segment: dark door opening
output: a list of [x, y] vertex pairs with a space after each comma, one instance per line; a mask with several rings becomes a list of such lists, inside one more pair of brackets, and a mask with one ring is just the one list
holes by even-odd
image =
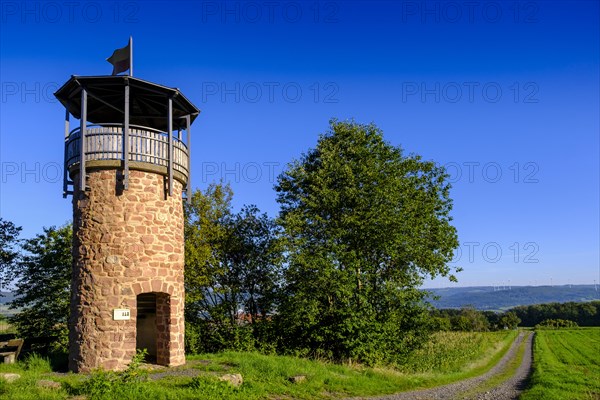
[[136, 333], [136, 349], [147, 349], [148, 355], [146, 358], [146, 362], [155, 363], [157, 358], [157, 332], [156, 309], [156, 305], [157, 297], [155, 293], [144, 293], [137, 296], [137, 310]]

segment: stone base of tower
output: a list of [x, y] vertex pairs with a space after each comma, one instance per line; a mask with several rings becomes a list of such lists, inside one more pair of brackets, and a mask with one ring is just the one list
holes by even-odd
[[184, 291], [183, 276], [184, 262], [183, 213], [180, 182], [174, 181], [172, 197], [165, 192], [165, 177], [159, 174], [130, 170], [129, 190], [122, 190], [119, 172], [113, 169], [87, 171], [89, 189], [84, 195], [76, 186], [73, 198], [74, 219], [73, 274], [72, 284], [71, 315], [69, 323], [69, 369], [75, 372], [85, 372], [98, 368], [117, 370], [126, 368], [138, 349], [147, 348], [152, 361], [162, 365], [173, 366], [185, 364], [184, 341]]

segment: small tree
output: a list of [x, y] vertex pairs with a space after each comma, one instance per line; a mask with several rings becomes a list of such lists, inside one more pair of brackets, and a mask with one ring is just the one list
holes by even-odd
[[33, 347], [37, 350], [51, 350], [66, 351], [68, 343], [68, 325], [72, 262], [72, 225], [68, 224], [59, 228], [44, 228], [44, 232], [31, 239], [25, 240], [22, 247], [25, 252], [21, 259], [10, 268], [9, 278], [15, 283], [15, 299], [10, 303], [10, 307], [19, 311], [11, 320], [20, 335], [29, 338], [50, 337], [54, 339], [51, 344], [43, 343]]
[[482, 312], [475, 309], [475, 308], [468, 306], [470, 307], [463, 307], [460, 311], [460, 313], [452, 318], [452, 322], [453, 330], [462, 331], [475, 331], [480, 332], [489, 330], [489, 324], [488, 320]]
[[184, 203], [185, 219], [185, 267], [184, 280], [185, 288], [186, 350], [192, 353], [208, 351], [221, 348], [225, 339], [220, 337], [221, 333], [218, 324], [211, 319], [208, 309], [217, 304], [212, 299], [212, 294], [206, 290], [211, 285], [214, 276], [220, 274], [222, 268], [221, 264], [222, 244], [226, 237], [226, 222], [231, 214], [231, 200], [233, 194], [230, 187], [220, 184], [211, 184], [204, 192], [200, 191], [193, 192], [190, 202]]
[[231, 188], [221, 185], [212, 185], [204, 192], [195, 192], [187, 209], [186, 234], [186, 313], [188, 350], [192, 352], [221, 350], [226, 348], [241, 349], [252, 349], [266, 343], [268, 333], [264, 326], [268, 315], [274, 309], [275, 294], [279, 283], [281, 256], [276, 225], [266, 214], [261, 214], [256, 206], [245, 206], [237, 215], [231, 212]]
[[0, 296], [2, 296], [2, 292], [8, 282], [8, 274], [19, 254], [17, 249], [18, 237], [22, 227], [15, 226], [11, 221], [6, 221], [0, 218]]
[[522, 320], [515, 314], [517, 313], [511, 312], [510, 311], [505, 313], [501, 316], [498, 324], [499, 328], [512, 329], [516, 329], [519, 324]]
[[201, 313], [197, 306], [206, 298], [205, 288], [209, 285], [212, 277], [221, 270], [221, 260], [222, 246], [227, 234], [226, 222], [231, 216], [231, 202], [233, 194], [230, 187], [220, 184], [211, 184], [205, 192], [199, 191], [193, 192], [190, 203], [184, 203], [185, 219], [185, 271], [184, 278], [186, 294], [186, 319], [196, 320]]
[[249, 322], [254, 323], [265, 320], [269, 313], [273, 311], [277, 292], [281, 281], [281, 266], [282, 256], [279, 237], [279, 229], [273, 220], [265, 213], [261, 214], [256, 205], [244, 206], [241, 211], [233, 217], [229, 223], [229, 232], [226, 251], [224, 255], [227, 263], [229, 276], [227, 280], [230, 284], [239, 294], [239, 298]]

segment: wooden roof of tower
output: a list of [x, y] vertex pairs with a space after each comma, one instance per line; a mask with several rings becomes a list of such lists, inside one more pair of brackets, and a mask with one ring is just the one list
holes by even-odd
[[167, 131], [168, 97], [173, 98], [173, 129], [186, 129], [186, 123], [185, 116], [190, 115], [190, 125], [201, 111], [195, 106], [176, 88], [171, 88], [130, 76], [73, 76], [54, 94], [74, 118], [81, 118], [81, 90], [84, 86], [88, 93], [88, 108], [87, 121], [95, 124], [112, 123], [123, 121], [125, 100], [124, 93], [124, 85], [130, 85], [130, 124], [144, 126], [163, 131]]

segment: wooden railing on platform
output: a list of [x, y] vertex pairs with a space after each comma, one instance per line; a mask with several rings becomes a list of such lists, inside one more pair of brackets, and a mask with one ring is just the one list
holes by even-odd
[[[164, 167], [168, 167], [169, 159], [169, 150], [168, 135], [163, 132], [149, 128], [130, 125], [128, 138], [129, 142], [128, 161], [142, 162]], [[86, 161], [101, 160], [123, 160], [124, 156], [123, 147], [123, 129], [121, 124], [114, 124], [114, 126], [108, 125], [91, 125], [86, 128], [86, 141], [85, 145]], [[71, 131], [65, 142], [65, 166], [68, 170], [80, 162], [80, 127]], [[187, 178], [189, 174], [189, 157], [187, 146], [178, 138], [173, 136], [173, 169]]]

